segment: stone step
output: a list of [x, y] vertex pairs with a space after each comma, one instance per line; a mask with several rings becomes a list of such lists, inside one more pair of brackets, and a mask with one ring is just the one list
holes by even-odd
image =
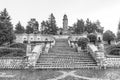
[[66, 51], [66, 53], [61, 53], [61, 51], [60, 51], [56, 53], [50, 53], [44, 54], [44, 53], [40, 55], [67, 55], [65, 56], [69, 55], [73, 56], [73, 55], [77, 56], [84, 55], [89, 55], [90, 57], [90, 54], [86, 53], [85, 54], [81, 53], [69, 52]]
[[47, 64], [39, 63], [34, 66], [47, 66], [45, 65], [50, 66], [98, 66], [95, 64], [82, 64], [78, 63], [70, 64], [65, 64], [55, 63], [57, 64], [53, 63], [55, 64], [49, 64], [51, 63]]
[[95, 65], [85, 65], [81, 64], [83, 65], [79, 64], [69, 65], [61, 65], [57, 64], [55, 65], [47, 64], [45, 65], [36, 65], [35, 68], [45, 68], [43, 69], [50, 68], [54, 68], [52, 69], [56, 68], [57, 69], [62, 68], [60, 69], [67, 68], [97, 68], [98, 66], [94, 64]]
[[72, 69], [75, 68], [97, 68], [97, 63], [96, 65], [95, 59], [94, 61], [92, 57], [89, 53], [85, 52], [82, 52], [82, 51], [78, 53], [77, 51], [76, 53], [76, 49], [69, 47], [67, 39], [56, 39], [56, 43], [55, 44], [49, 51], [50, 52], [46, 54], [46, 53], [41, 54], [36, 64], [35, 68], [38, 69], [61, 69], [66, 68], [64, 69], [68, 68], [66, 69], [70, 68]]
[[89, 59], [78, 59], [80, 60], [75, 59], [77, 60], [73, 59], [75, 60], [67, 59], [69, 60], [65, 59], [60, 59], [62, 60], [58, 59], [59, 60], [55, 59], [40, 59], [36, 62], [40, 62], [45, 61], [45, 62], [50, 61], [48, 62], [53, 61], [55, 62], [55, 60], [58, 61], [68, 61], [81, 62], [93, 62], [93, 60]]
[[53, 55], [49, 56], [43, 55], [39, 57], [42, 58], [63, 58], [72, 59], [76, 58], [74, 59], [78, 58], [77, 59], [87, 58], [91, 59], [93, 57], [91, 56], [82, 55], [80, 56], [71, 56], [61, 55], [57, 55], [51, 56]]
[[46, 63], [53, 64], [61, 64], [59, 65], [66, 64], [97, 64], [94, 62], [80, 62], [82, 61], [78, 62], [72, 62], [66, 61], [56, 62], [58, 61], [54, 62], [52, 61], [50, 62], [37, 62], [37, 64], [48, 64]]
[[49, 58], [39, 58], [38, 61], [43, 60], [61, 60], [66, 61], [64, 60], [76, 61], [93, 61], [93, 59], [89, 58], [56, 58], [50, 57], [52, 58], [47, 57]]

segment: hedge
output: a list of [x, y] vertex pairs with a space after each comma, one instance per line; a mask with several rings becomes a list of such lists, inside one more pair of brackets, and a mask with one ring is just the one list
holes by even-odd
[[20, 56], [21, 57], [26, 55], [26, 51], [22, 49], [18, 48], [11, 48], [3, 47], [1, 48], [0, 49], [0, 57], [5, 56], [15, 56], [13, 57]]
[[15, 48], [19, 48], [25, 50], [26, 50], [26, 46], [27, 48], [26, 44], [20, 43], [14, 43], [12, 44], [8, 47]]

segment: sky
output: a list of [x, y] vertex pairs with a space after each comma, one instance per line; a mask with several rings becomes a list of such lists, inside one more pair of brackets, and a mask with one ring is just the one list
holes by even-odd
[[56, 19], [56, 24], [57, 22], [58, 27], [62, 27], [63, 26], [62, 23], [63, 15], [66, 14], [68, 18], [68, 25], [71, 26], [76, 22], [77, 22], [77, 19], [81, 19], [86, 20], [88, 17], [92, 22], [96, 22], [94, 21], [99, 20], [101, 22], [101, 26], [104, 27], [104, 30], [110, 30], [114, 32], [115, 33], [117, 32], [118, 24], [120, 20], [120, 0], [0, 0], [0, 11], [1, 11], [5, 8], [6, 8], [8, 12], [11, 17], [12, 20], [11, 20], [14, 26], [20, 21], [23, 26], [26, 26], [28, 21], [32, 18], [36, 18], [40, 25], [43, 20], [47, 20], [50, 14], [53, 13]]

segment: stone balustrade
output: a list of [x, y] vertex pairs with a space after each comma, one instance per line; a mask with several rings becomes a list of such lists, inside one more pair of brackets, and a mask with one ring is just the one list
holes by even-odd
[[88, 44], [87, 47], [88, 50], [97, 63], [100, 67], [104, 66], [104, 63], [105, 59], [106, 59], [103, 51], [98, 50], [97, 46], [96, 46], [92, 44]]
[[74, 47], [72, 48], [76, 48], [77, 44], [77, 41], [70, 38], [69, 40], [68, 38], [68, 42], [69, 46]]
[[31, 55], [29, 55], [28, 60], [29, 65], [27, 66], [35, 66], [36, 63], [40, 56], [41, 53], [42, 55], [42, 51], [43, 45], [36, 45], [32, 51], [31, 50]]
[[46, 44], [45, 49], [45, 51], [47, 54], [51, 46], [50, 44]]
[[107, 67], [119, 67], [120, 69], [120, 58], [112, 57], [107, 57], [104, 62], [104, 65]]
[[27, 58], [17, 57], [1, 57], [0, 60], [0, 69], [26, 69], [27, 67]]

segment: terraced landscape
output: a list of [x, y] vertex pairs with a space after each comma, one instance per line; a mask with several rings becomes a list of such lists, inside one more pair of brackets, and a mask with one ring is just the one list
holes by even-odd
[[45, 53], [41, 54], [41, 55], [36, 65], [36, 68], [43, 68], [41, 69], [46, 68], [51, 68], [49, 69], [53, 68], [54, 70], [54, 68], [59, 69], [64, 69], [62, 68], [68, 69], [68, 68], [72, 69], [79, 68], [97, 68], [97, 65], [95, 61], [90, 54], [86, 52], [82, 52], [81, 50], [81, 52], [77, 52], [75, 48], [70, 48], [72, 47], [68, 46], [67, 39], [60, 39], [56, 40], [56, 42], [55, 46], [53, 46], [53, 48], [49, 50], [49, 53], [47, 54], [43, 54]]
[[68, 45], [67, 39], [56, 39], [56, 44], [50, 49], [48, 53], [45, 53], [41, 54], [35, 66], [36, 69], [34, 70], [0, 70], [0, 80], [119, 80], [120, 78], [120, 69], [114, 69], [110, 68], [104, 69], [99, 69], [96, 62], [95, 61], [92, 57], [88, 52], [82, 52], [84, 51], [77, 52], [75, 48], [72, 48], [69, 46]]

